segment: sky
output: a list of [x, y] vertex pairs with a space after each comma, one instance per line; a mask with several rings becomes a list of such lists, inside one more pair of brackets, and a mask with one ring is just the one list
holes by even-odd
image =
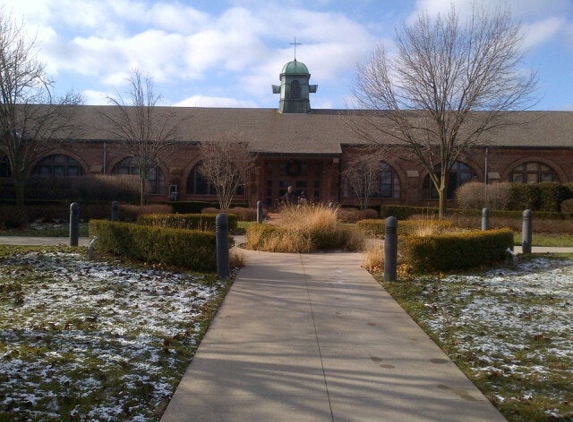
[[[419, 11], [426, 11], [431, 15], [448, 12], [452, 3], [462, 16], [470, 10], [472, 0], [164, 0], [2, 0], [5, 12], [9, 12], [13, 20], [23, 23], [29, 36], [36, 40], [38, 59], [45, 63], [47, 72], [54, 81], [56, 95], [62, 95], [70, 90], [82, 93], [86, 104], [109, 104], [109, 97], [127, 96], [129, 88], [127, 81], [135, 69], [150, 77], [156, 93], [162, 96], [161, 105], [204, 107], [233, 107], [277, 108], [279, 95], [273, 95], [271, 86], [280, 84], [279, 75], [285, 63], [293, 60], [295, 38], [297, 60], [306, 64], [311, 74], [310, 84], [318, 84], [318, 93], [310, 95], [313, 109], [345, 109], [353, 106], [352, 90], [358, 64], [365, 64], [376, 46], [382, 43], [391, 49], [397, 28], [413, 20]], [[538, 72], [539, 79], [538, 101], [533, 110], [573, 110], [573, 0], [480, 0], [479, 4], [507, 7], [525, 31], [524, 47], [527, 53], [521, 67]]]

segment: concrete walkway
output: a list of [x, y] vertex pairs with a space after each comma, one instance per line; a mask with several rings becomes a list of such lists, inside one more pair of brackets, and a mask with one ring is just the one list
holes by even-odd
[[505, 421], [495, 408], [366, 271], [360, 268], [362, 255], [353, 253], [281, 254], [245, 251], [246, 262], [200, 346], [165, 413], [161, 422], [196, 421], [292, 422], [315, 421]]
[[[196, 421], [278, 422], [285, 421], [425, 421], [505, 421], [503, 417], [447, 357], [366, 271], [360, 268], [362, 255], [353, 253], [282, 254], [245, 251], [247, 265], [240, 272], [180, 384], [163, 417], [161, 422]], [[68, 238], [40, 238], [0, 236], [0, 244], [38, 245], [69, 244]], [[533, 253], [556, 252], [573, 252], [573, 248], [533, 248]], [[80, 237], [79, 245], [86, 245], [90, 239]]]
[[[15, 236], [0, 236], [0, 244], [11, 245], [45, 246], [52, 245], [69, 245], [69, 237], [37, 237]], [[79, 237], [78, 242], [79, 246], [88, 246], [90, 239], [86, 237]]]

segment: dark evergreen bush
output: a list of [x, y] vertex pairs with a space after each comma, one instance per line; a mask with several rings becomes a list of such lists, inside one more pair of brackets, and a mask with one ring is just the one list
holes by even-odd
[[70, 202], [103, 201], [107, 201], [111, 202], [116, 200], [125, 203], [137, 203], [139, 200], [139, 179], [137, 176], [123, 175], [96, 175], [94, 176], [89, 176], [58, 178], [52, 178], [32, 177], [28, 182], [25, 194], [26, 198], [34, 200], [65, 200]]
[[28, 222], [29, 219], [27, 207], [23, 206], [9, 205], [0, 204], [0, 229], [16, 229], [24, 227]]

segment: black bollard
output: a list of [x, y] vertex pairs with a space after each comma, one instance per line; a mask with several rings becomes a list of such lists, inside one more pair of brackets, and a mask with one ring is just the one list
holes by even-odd
[[229, 248], [228, 235], [228, 220], [226, 214], [220, 212], [216, 217], [216, 239], [217, 261], [217, 274], [219, 278], [227, 279], [230, 278]]
[[385, 255], [384, 260], [384, 281], [396, 281], [397, 273], [397, 219], [391, 216], [386, 219], [385, 231], [384, 252]]
[[526, 253], [528, 254], [532, 252], [532, 210], [528, 209], [524, 211], [523, 215], [522, 238], [522, 253]]
[[261, 200], [257, 201], [257, 223], [262, 223], [263, 217], [263, 205]]
[[111, 221], [119, 221], [119, 203], [118, 201], [114, 201], [112, 202], [111, 211]]
[[78, 246], [79, 236], [79, 204], [75, 202], [70, 205], [69, 235], [69, 246]]
[[489, 209], [486, 207], [484, 207], [482, 211], [482, 216], [481, 229], [485, 231], [485, 230], [489, 230], [490, 226], [489, 213]]

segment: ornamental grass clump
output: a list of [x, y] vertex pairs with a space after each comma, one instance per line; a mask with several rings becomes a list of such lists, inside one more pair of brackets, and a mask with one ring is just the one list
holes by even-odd
[[296, 253], [307, 253], [319, 250], [341, 249], [354, 251], [363, 250], [365, 242], [362, 234], [355, 228], [343, 226], [340, 222], [337, 215], [338, 209], [320, 205], [310, 205], [306, 206], [285, 207], [281, 211], [281, 217], [277, 225], [261, 224], [253, 224], [247, 227], [247, 248], [273, 252]]

